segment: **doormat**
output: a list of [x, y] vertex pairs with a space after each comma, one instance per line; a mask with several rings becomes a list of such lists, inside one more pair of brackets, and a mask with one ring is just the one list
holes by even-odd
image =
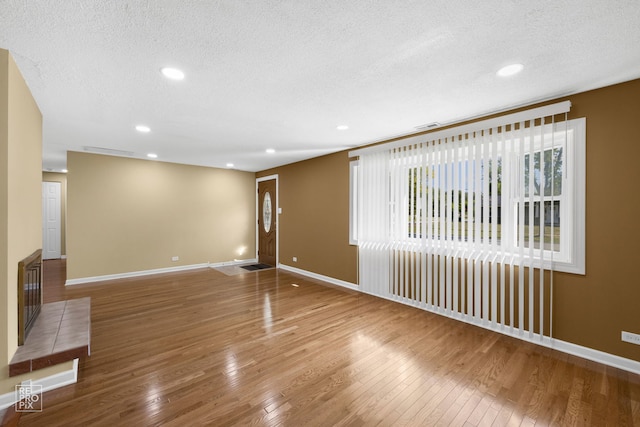
[[273, 268], [271, 265], [261, 263], [259, 264], [254, 264], [243, 266], [240, 267], [242, 268], [251, 271], [266, 269]]

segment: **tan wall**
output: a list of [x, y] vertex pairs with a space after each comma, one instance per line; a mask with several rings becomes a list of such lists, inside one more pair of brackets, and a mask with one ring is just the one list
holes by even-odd
[[[279, 217], [280, 263], [352, 283], [357, 283], [357, 247], [349, 245], [349, 159], [346, 151], [257, 173], [258, 178], [273, 174], [279, 174], [279, 205], [282, 209], [282, 213]], [[297, 262], [292, 261], [292, 257], [297, 257]]]
[[60, 198], [61, 206], [60, 218], [61, 222], [61, 255], [66, 255], [66, 205], [67, 179], [66, 174], [62, 173], [43, 172], [42, 177], [42, 182], [57, 182], [61, 183], [61, 194]]
[[[255, 257], [255, 175], [252, 173], [75, 152], [69, 152], [67, 162], [67, 279], [74, 279], [213, 262], [224, 262]], [[179, 262], [171, 262], [171, 256], [179, 256]]]
[[15, 385], [28, 378], [35, 380], [70, 368], [70, 363], [60, 365], [56, 367], [13, 378], [8, 378], [8, 363], [17, 348], [17, 265], [19, 261], [40, 248], [42, 243], [41, 191], [42, 135], [42, 116], [15, 63], [7, 51], [0, 49], [0, 176], [0, 277], [0, 311], [2, 317], [0, 331], [0, 394], [10, 392]]
[[8, 200], [9, 185], [8, 174], [9, 153], [8, 127], [9, 59], [8, 51], [0, 49], [0, 175], [0, 294], [0, 367], [0, 381], [4, 381], [8, 376], [9, 346], [9, 328], [16, 326], [16, 322], [8, 316], [13, 307], [9, 300], [9, 283], [8, 279], [11, 273], [8, 264], [8, 253], [9, 241], [8, 229], [9, 225], [8, 220], [9, 213]]
[[[640, 199], [637, 195], [640, 181], [640, 141], [637, 130], [640, 108], [640, 79], [629, 82], [563, 98], [572, 101], [571, 118], [587, 117], [586, 276], [556, 273], [554, 284], [554, 336], [562, 340], [635, 360], [640, 362], [640, 347], [620, 341], [620, 330], [640, 333], [640, 279], [637, 268], [640, 257], [638, 246], [640, 239]], [[283, 213], [280, 218], [280, 261], [306, 270], [352, 282], [356, 281], [355, 249], [348, 245], [348, 196], [349, 176], [347, 153], [343, 152], [257, 173], [258, 176], [280, 173], [280, 196]], [[291, 263], [291, 257], [297, 255], [299, 263]]]
[[640, 333], [640, 279], [638, 272], [640, 229], [638, 222], [640, 210], [640, 200], [637, 196], [640, 171], [637, 164], [640, 157], [640, 141], [637, 128], [640, 115], [640, 79], [634, 81], [568, 97], [572, 104], [570, 118], [587, 117], [586, 248], [586, 276], [556, 274], [554, 322], [555, 334], [560, 339], [640, 361], [640, 347], [620, 341], [620, 330]]
[[[13, 59], [9, 56], [8, 73], [9, 84], [8, 101], [8, 207], [8, 237], [7, 241], [8, 251], [8, 271], [7, 280], [9, 288], [8, 299], [10, 304], [9, 315], [10, 323], [17, 324], [17, 263], [42, 246], [41, 168], [42, 150], [42, 116]], [[9, 353], [11, 357], [17, 347], [17, 327], [9, 327]]]

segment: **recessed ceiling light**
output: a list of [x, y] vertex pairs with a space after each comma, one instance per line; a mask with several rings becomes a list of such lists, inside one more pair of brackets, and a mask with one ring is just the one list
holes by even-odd
[[267, 149], [266, 148], [266, 153], [271, 154], [275, 153], [275, 149], [271, 148]]
[[66, 173], [69, 171], [66, 169], [62, 169], [61, 171], [62, 173]]
[[228, 163], [227, 162], [226, 167], [231, 168], [235, 167], [234, 166], [234, 164], [232, 163]]
[[138, 125], [134, 128], [139, 132], [143, 133], [147, 133], [150, 132], [151, 129], [148, 126], [144, 125]]
[[185, 76], [184, 74], [185, 73], [180, 70], [175, 68], [165, 67], [161, 69], [162, 74], [166, 77], [173, 80], [183, 80]]
[[154, 153], [149, 153], [148, 152], [147, 157], [150, 158], [154, 159], [158, 157], [158, 155]]
[[511, 64], [504, 67], [497, 71], [497, 75], [501, 77], [506, 77], [514, 75], [520, 72], [525, 67], [521, 64], [517, 63], [515, 64]]
[[348, 130], [349, 128], [349, 126], [345, 125], [340, 125], [335, 128], [338, 130]]

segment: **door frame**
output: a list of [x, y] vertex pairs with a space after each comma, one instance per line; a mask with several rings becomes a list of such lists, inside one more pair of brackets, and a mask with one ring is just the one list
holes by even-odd
[[275, 174], [263, 177], [256, 178], [255, 195], [256, 199], [255, 216], [255, 230], [256, 234], [255, 249], [255, 260], [259, 259], [258, 253], [259, 247], [259, 224], [258, 222], [260, 218], [258, 192], [258, 184], [264, 181], [275, 180], [276, 194], [276, 205], [274, 211], [275, 216], [276, 238], [276, 263], [275, 267], [279, 267], [279, 233], [280, 229], [279, 224], [279, 216], [281, 212], [279, 206], [280, 202], [279, 189], [279, 174]]

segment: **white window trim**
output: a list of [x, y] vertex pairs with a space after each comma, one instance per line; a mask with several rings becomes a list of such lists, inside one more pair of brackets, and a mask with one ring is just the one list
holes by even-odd
[[553, 268], [558, 271], [582, 275], [586, 274], [586, 243], [585, 239], [586, 223], [586, 118], [581, 118], [568, 121], [568, 124], [573, 131], [573, 136], [572, 147], [569, 147], [568, 151], [572, 151], [571, 155], [565, 157], [567, 164], [566, 168], [567, 174], [572, 173], [572, 182], [573, 186], [571, 196], [572, 200], [573, 210], [570, 215], [571, 235], [571, 239], [572, 243], [569, 249], [569, 262], [554, 261]]

